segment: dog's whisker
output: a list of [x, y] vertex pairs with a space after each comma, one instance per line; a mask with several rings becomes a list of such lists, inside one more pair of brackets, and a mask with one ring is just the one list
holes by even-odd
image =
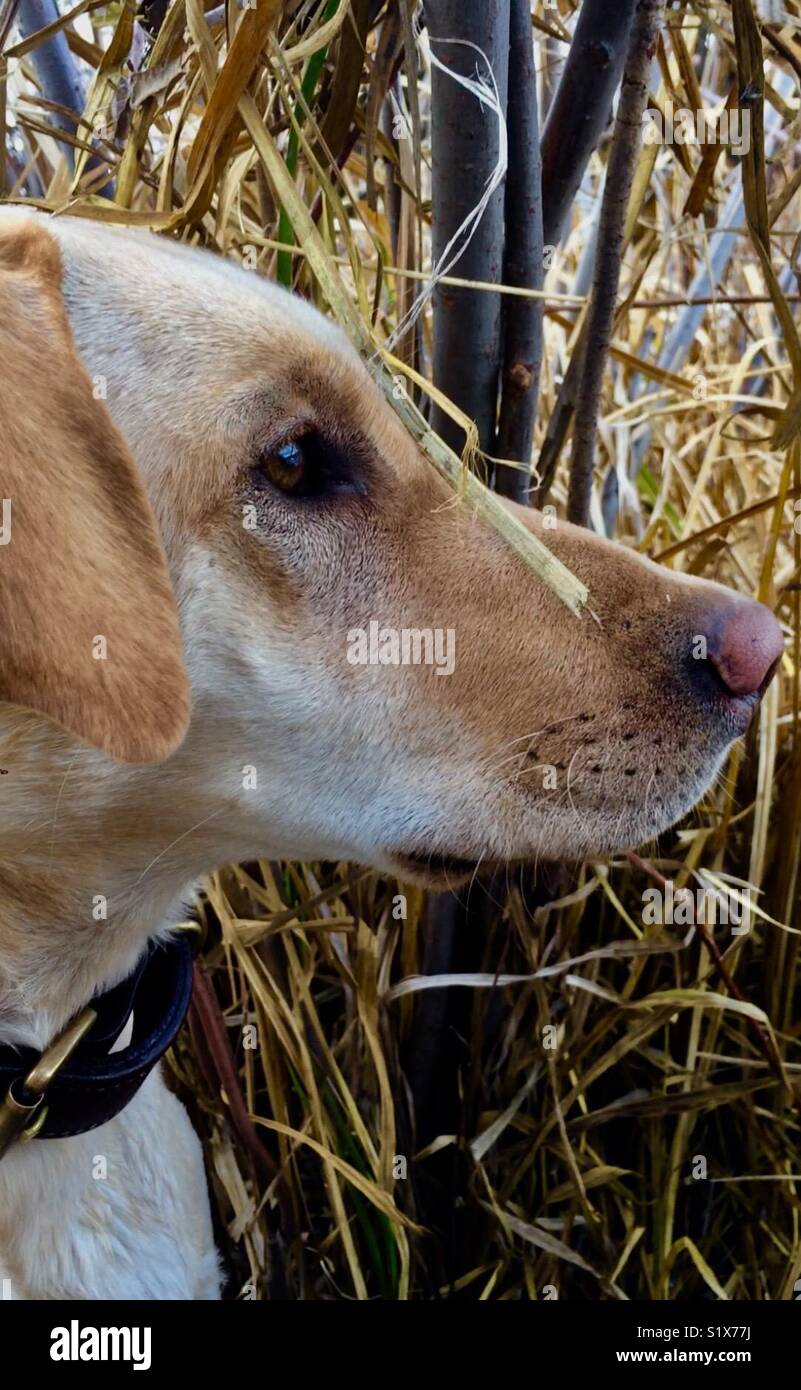
[[198, 821], [172, 840], [165, 848], [148, 863], [133, 883], [131, 893], [139, 886], [147, 875], [173, 848], [212, 820], [223, 814], [223, 808], [218, 808], [214, 812]]
[[58, 817], [63, 795], [68, 778], [76, 761], [79, 757], [82, 750], [77, 748], [70, 760], [60, 784], [54, 808], [51, 830], [50, 843], [50, 851], [48, 863], [48, 873], [52, 870], [53, 861], [55, 850], [55, 841]]

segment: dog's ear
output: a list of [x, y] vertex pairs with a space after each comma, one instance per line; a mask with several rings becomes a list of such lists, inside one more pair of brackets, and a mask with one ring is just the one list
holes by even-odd
[[160, 762], [175, 750], [185, 735], [191, 707], [174, 597], [156, 521], [128, 449], [102, 401], [98, 400], [72, 340], [61, 293], [62, 261], [55, 237], [30, 217], [0, 218], [0, 672], [0, 699], [29, 707], [116, 759], [136, 763]]

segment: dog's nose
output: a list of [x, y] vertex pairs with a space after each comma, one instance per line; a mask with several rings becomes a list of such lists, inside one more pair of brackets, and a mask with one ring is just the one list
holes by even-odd
[[763, 604], [738, 596], [732, 596], [715, 609], [706, 625], [706, 655], [727, 691], [734, 696], [742, 697], [761, 693], [772, 675], [783, 650], [782, 630], [774, 615]]

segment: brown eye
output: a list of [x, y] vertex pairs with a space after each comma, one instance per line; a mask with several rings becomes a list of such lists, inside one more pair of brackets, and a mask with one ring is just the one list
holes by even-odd
[[303, 441], [292, 441], [273, 452], [261, 456], [258, 469], [264, 479], [282, 492], [292, 496], [306, 492], [309, 471], [303, 447]]
[[270, 487], [289, 498], [317, 499], [345, 493], [364, 493], [364, 483], [357, 477], [353, 465], [346, 460], [339, 450], [314, 430], [300, 437], [287, 442], [277, 449], [264, 450], [251, 472], [256, 485], [262, 488]]

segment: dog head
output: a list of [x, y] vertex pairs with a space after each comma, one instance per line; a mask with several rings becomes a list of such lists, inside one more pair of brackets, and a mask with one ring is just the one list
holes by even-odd
[[[12, 498], [12, 544], [0, 548], [0, 697], [40, 712], [69, 755], [158, 764], [140, 770], [118, 766], [114, 797], [180, 799], [188, 825], [208, 812], [215, 825], [196, 843], [216, 860], [268, 853], [276, 857], [351, 859], [436, 884], [457, 881], [481, 861], [580, 856], [632, 846], [665, 829], [693, 804], [713, 779], [731, 742], [743, 733], [781, 654], [781, 632], [769, 611], [710, 582], [674, 574], [619, 546], [519, 507], [517, 513], [590, 589], [590, 611], [575, 618], [497, 534], [459, 501], [424, 459], [339, 331], [305, 303], [226, 261], [152, 237], [6, 212], [0, 220], [0, 262], [16, 316], [1, 328], [3, 352], [19, 369], [15, 433], [0, 440], [0, 495]], [[184, 665], [194, 710], [188, 722]], [[91, 642], [107, 638], [100, 660]]]

